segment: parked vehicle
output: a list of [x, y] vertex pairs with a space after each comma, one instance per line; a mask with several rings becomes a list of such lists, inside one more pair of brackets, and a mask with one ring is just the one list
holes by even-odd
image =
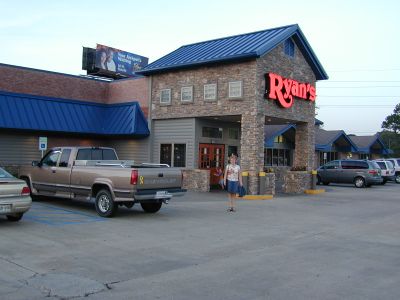
[[400, 183], [400, 158], [387, 158], [389, 159], [385, 159], [393, 163], [395, 170], [395, 181], [396, 183]]
[[377, 163], [381, 169], [381, 175], [383, 179], [382, 185], [383, 184], [384, 184], [388, 181], [395, 181], [395, 169], [393, 163], [387, 160], [379, 159], [381, 160], [373, 160]]
[[5, 215], [9, 221], [18, 221], [22, 218], [24, 213], [30, 209], [32, 201], [30, 195], [30, 190], [25, 181], [16, 178], [4, 170], [5, 169], [0, 168], [0, 215]]
[[334, 160], [318, 168], [317, 173], [317, 178], [319, 185], [320, 183], [327, 185], [330, 183], [352, 183], [358, 188], [364, 187], [368, 187], [372, 185], [380, 184], [384, 181], [381, 176], [381, 170], [375, 162], [367, 160]]
[[58, 147], [50, 150], [40, 162], [34, 161], [31, 166], [22, 167], [20, 171], [20, 178], [26, 180], [31, 189], [32, 197], [47, 196], [83, 200], [94, 200], [96, 211], [101, 217], [112, 217], [116, 212], [120, 204], [130, 208], [136, 203], [140, 203], [144, 211], [151, 213], [155, 213], [174, 196], [181, 196], [187, 191], [182, 188], [182, 173], [180, 169], [171, 168], [167, 165], [145, 164], [136, 165], [133, 161], [125, 161], [119, 160], [114, 149], [110, 148], [68, 147]]

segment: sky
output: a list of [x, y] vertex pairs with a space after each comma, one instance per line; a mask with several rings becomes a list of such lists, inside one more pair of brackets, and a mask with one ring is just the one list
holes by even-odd
[[381, 124], [385, 117], [391, 114], [396, 104], [400, 103], [400, 40], [399, 36], [400, 20], [400, 1], [393, 0], [301, 1], [286, 0], [282, 1], [254, 0], [239, 1], [193, 0], [145, 1], [123, 0], [116, 1], [32, 0], [0, 0], [0, 38], [1, 42], [0, 63], [22, 66], [77, 75], [86, 73], [81, 69], [82, 47], [95, 48], [98, 43], [148, 57], [150, 63], [183, 45], [227, 36], [257, 31], [292, 24], [298, 24], [328, 75], [330, 80], [317, 82], [317, 118], [324, 122], [324, 130], [344, 130], [347, 134], [368, 135], [381, 131]]

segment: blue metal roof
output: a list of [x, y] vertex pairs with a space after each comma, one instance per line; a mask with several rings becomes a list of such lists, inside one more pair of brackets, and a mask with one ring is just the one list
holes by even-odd
[[108, 105], [104, 104], [66, 99], [62, 99], [22, 94], [17, 94], [5, 92], [0, 92], [0, 128], [28, 130], [51, 131], [88, 134], [105, 135], [121, 135], [148, 136], [150, 133], [148, 128], [147, 121], [138, 103], [134, 102]]
[[314, 53], [298, 25], [296, 24], [255, 32], [227, 37], [183, 46], [150, 64], [137, 73], [145, 75], [164, 71], [174, 69], [190, 67], [206, 64], [229, 61], [235, 61], [259, 57], [265, 54], [290, 37], [294, 40], [313, 70], [316, 75], [317, 80], [321, 80], [328, 79], [328, 76]]

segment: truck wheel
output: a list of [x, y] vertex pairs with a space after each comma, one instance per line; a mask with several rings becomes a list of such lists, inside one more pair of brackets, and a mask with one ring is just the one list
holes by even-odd
[[19, 221], [23, 217], [23, 213], [19, 213], [12, 215], [8, 215], [6, 216], [8, 221], [15, 222]]
[[143, 210], [147, 213], [155, 213], [159, 211], [162, 205], [162, 202], [152, 202], [148, 203], [140, 203]]
[[114, 216], [118, 208], [118, 206], [114, 201], [110, 192], [106, 189], [102, 189], [97, 193], [95, 201], [95, 207], [98, 214], [102, 217], [110, 217]]
[[400, 184], [400, 174], [396, 174], [398, 175], [395, 175], [395, 182], [398, 184]]

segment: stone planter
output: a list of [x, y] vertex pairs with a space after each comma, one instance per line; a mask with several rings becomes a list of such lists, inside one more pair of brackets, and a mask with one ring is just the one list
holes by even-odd
[[187, 191], [205, 192], [209, 192], [210, 190], [210, 171], [208, 170], [194, 169], [184, 169], [182, 170], [183, 174], [183, 188], [189, 190]]
[[304, 191], [311, 188], [312, 174], [311, 176], [310, 172], [304, 171], [289, 171], [285, 174], [284, 178], [283, 189], [283, 193], [295, 193], [297, 194], [304, 193]]

